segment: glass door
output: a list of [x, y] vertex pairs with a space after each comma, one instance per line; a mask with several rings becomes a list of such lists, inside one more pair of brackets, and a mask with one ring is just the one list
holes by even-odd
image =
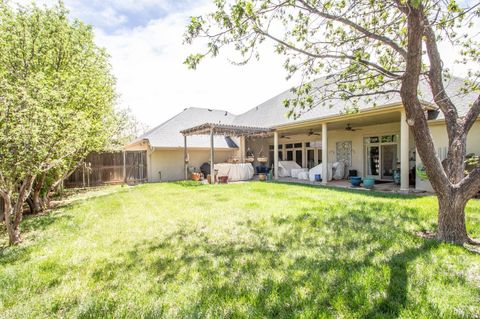
[[366, 146], [366, 169], [367, 173], [366, 175], [370, 177], [380, 177], [380, 146]]
[[303, 151], [301, 150], [295, 150], [295, 160], [297, 164], [301, 167], [303, 167]]
[[397, 167], [397, 160], [398, 162], [397, 153], [397, 148], [398, 150], [397, 144], [393, 144], [389, 145], [382, 145], [381, 148], [381, 179], [389, 180], [393, 180], [394, 172]]

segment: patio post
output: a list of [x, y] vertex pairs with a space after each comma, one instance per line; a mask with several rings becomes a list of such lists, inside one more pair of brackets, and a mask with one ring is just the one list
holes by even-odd
[[279, 151], [278, 146], [278, 133], [276, 130], [274, 133], [274, 179], [277, 180], [278, 180], [278, 165], [279, 160], [278, 155]]
[[188, 161], [187, 144], [187, 137], [188, 136], [184, 135], [184, 168], [185, 180], [188, 180], [188, 164], [187, 159]]
[[322, 126], [322, 177], [322, 184], [326, 186], [328, 179], [328, 148], [327, 123], [323, 123]]
[[215, 129], [211, 128], [210, 133], [210, 167], [211, 165], [210, 174], [211, 178], [210, 180], [211, 184], [213, 184], [215, 183], [214, 166], [214, 130]]
[[245, 163], [245, 155], [246, 139], [244, 135], [240, 136], [240, 159], [241, 163]]
[[401, 111], [400, 136], [400, 145], [401, 143], [400, 152], [400, 161], [401, 165], [400, 170], [400, 190], [403, 191], [408, 192], [409, 188], [409, 128], [406, 117], [406, 114], [404, 110]]

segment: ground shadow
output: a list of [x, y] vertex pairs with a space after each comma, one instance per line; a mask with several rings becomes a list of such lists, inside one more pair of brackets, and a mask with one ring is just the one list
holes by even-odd
[[[237, 238], [227, 236], [219, 241], [218, 236], [195, 224], [186, 224], [159, 239], [142, 242], [132, 250], [117, 257], [115, 262], [106, 261], [95, 271], [92, 280], [102, 285], [115, 280], [116, 274], [135, 270], [148, 274], [159, 283], [146, 293], [161, 299], [163, 295], [175, 292], [186, 294], [182, 287], [192, 282], [196, 283], [195, 299], [175, 305], [181, 309], [176, 312], [177, 317], [194, 317], [208, 315], [214, 317], [253, 317], [288, 318], [297, 316], [312, 317], [335, 317], [352, 315], [358, 318], [397, 318], [409, 303], [407, 287], [409, 278], [408, 267], [418, 259], [428, 259], [431, 251], [438, 247], [437, 242], [415, 237], [389, 221], [375, 218], [375, 209], [389, 210], [388, 204], [376, 203], [371, 214], [366, 214], [362, 208], [345, 214], [327, 217], [316, 214], [314, 210], [299, 215], [270, 217], [256, 220], [244, 220], [236, 225], [242, 233]], [[401, 223], [417, 222], [414, 210], [398, 217]], [[398, 247], [397, 242], [408, 236], [411, 243], [408, 247]], [[168, 317], [168, 304], [163, 304], [163, 314]], [[434, 305], [430, 305], [434, 314], [436, 310]], [[372, 295], [380, 296], [372, 300]]]

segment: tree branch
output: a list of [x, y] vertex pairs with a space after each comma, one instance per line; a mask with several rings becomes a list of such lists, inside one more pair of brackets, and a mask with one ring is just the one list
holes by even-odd
[[479, 192], [480, 192], [480, 167], [477, 167], [468, 175], [463, 179], [459, 185], [460, 191], [465, 195], [467, 199], [471, 199], [472, 198]]
[[480, 115], [480, 96], [477, 97], [477, 98], [470, 109], [464, 117], [463, 121], [463, 127], [465, 132], [469, 132], [471, 128]]
[[365, 66], [371, 67], [375, 69], [379, 72], [388, 77], [400, 79], [399, 75], [388, 70], [375, 63], [353, 56], [348, 55], [328, 54], [318, 54], [307, 51], [303, 49], [298, 48], [258, 28], [256, 28], [256, 32], [257, 32], [286, 47], [297, 52], [301, 53], [313, 58], [339, 59], [346, 59], [350, 60], [355, 61]]
[[442, 73], [443, 69], [443, 65], [437, 45], [435, 35], [432, 29], [428, 24], [429, 22], [425, 16], [424, 18], [425, 42], [430, 63], [430, 67], [428, 75], [429, 81], [432, 91], [434, 100], [444, 114], [447, 122], [447, 128], [450, 141], [454, 138], [457, 130], [457, 125], [458, 113], [455, 106], [446, 93], [443, 83], [443, 77]]
[[304, 0], [299, 0], [299, 2], [303, 4], [308, 10], [324, 18], [336, 21], [351, 27], [356, 30], [364, 34], [368, 37], [375, 40], [379, 41], [389, 46], [397, 52], [406, 60], [407, 58], [407, 51], [396, 43], [391, 39], [387, 37], [374, 33], [359, 25], [345, 18], [337, 16], [323, 12], [312, 6]]

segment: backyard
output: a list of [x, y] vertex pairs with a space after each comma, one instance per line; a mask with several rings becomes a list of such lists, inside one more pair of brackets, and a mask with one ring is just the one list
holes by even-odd
[[[458, 246], [444, 244], [418, 236], [422, 232], [436, 229], [436, 198], [379, 194], [287, 184], [252, 182], [248, 183], [212, 186], [187, 183], [148, 184], [131, 187], [113, 186], [78, 195], [68, 204], [55, 209], [46, 215], [26, 218], [22, 225], [24, 241], [20, 246], [6, 247], [6, 236], [2, 234], [0, 252], [0, 318], [37, 318], [66, 317], [89, 318], [109, 317], [122, 318], [229, 318], [233, 317], [310, 318], [480, 318], [480, 255]], [[467, 209], [468, 228], [472, 237], [480, 238], [480, 201], [471, 201]]]

